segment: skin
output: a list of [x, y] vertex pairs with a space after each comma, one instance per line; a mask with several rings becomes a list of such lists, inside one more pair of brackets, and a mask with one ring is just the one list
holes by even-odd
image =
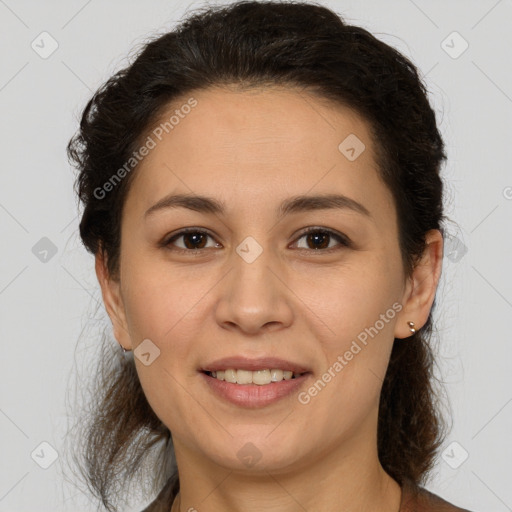
[[[172, 433], [182, 489], [172, 510], [229, 511], [347, 511], [375, 510], [397, 512], [402, 491], [396, 481], [384, 472], [377, 455], [377, 417], [380, 392], [394, 338], [410, 337], [409, 320], [419, 329], [427, 320], [441, 273], [443, 240], [439, 230], [427, 232], [428, 247], [410, 279], [405, 277], [399, 250], [396, 212], [391, 194], [378, 175], [368, 124], [354, 112], [293, 88], [276, 87], [242, 92], [224, 88], [207, 89], [193, 94], [199, 104], [144, 158], [136, 172], [123, 209], [120, 280], [110, 279], [101, 253], [96, 256], [96, 272], [117, 342], [132, 351], [147, 337], [160, 349], [160, 355], [147, 367], [134, 357], [142, 387], [153, 410]], [[197, 369], [218, 358], [234, 355], [279, 357], [307, 365], [313, 373], [302, 390], [309, 388], [350, 347], [353, 340], [397, 303], [403, 307], [368, 343], [306, 406], [299, 402], [295, 393], [267, 407], [250, 410], [223, 401], [211, 393]], [[293, 213], [279, 219], [274, 212], [279, 204], [294, 195], [343, 194], [365, 205], [372, 218], [347, 209], [327, 209]], [[200, 194], [225, 202], [226, 214], [203, 213], [183, 208], [166, 208], [144, 218], [144, 212], [169, 193]], [[302, 231], [311, 225], [348, 236], [353, 245], [345, 247], [335, 238], [310, 242]], [[357, 159], [349, 161], [337, 147], [352, 132], [367, 146]], [[235, 249], [249, 235], [261, 245], [263, 253], [250, 264], [240, 257]], [[211, 236], [196, 240], [181, 236], [166, 248], [157, 243], [186, 227], [206, 229]], [[250, 441], [262, 456], [257, 464], [249, 468], [236, 454]], [[166, 119], [188, 98], [169, 106]], [[186, 249], [195, 243], [203, 249]]]

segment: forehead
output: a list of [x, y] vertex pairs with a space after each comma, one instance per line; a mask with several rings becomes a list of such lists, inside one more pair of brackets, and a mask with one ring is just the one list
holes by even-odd
[[[193, 96], [197, 104], [191, 111], [178, 119], [176, 115], [187, 103], [187, 97], [173, 102], [156, 123], [157, 129], [164, 130], [161, 137], [172, 144], [171, 139], [185, 151], [199, 155], [232, 156], [237, 153], [246, 155], [246, 161], [254, 156], [261, 162], [273, 160], [273, 154], [265, 160], [266, 153], [278, 150], [284, 160], [296, 155], [296, 159], [303, 155], [309, 158], [320, 153], [338, 156], [338, 145], [347, 136], [352, 133], [366, 144], [366, 160], [370, 160], [373, 148], [366, 122], [352, 109], [329, 101], [296, 88], [275, 87], [252, 89], [240, 91], [217, 87], [196, 92]], [[165, 128], [165, 124], [172, 116], [176, 125]], [[203, 139], [198, 138], [207, 134]]]
[[[391, 196], [379, 177], [368, 123], [350, 108], [327, 101], [295, 88], [274, 87], [240, 91], [218, 88], [196, 91], [169, 104], [147, 134], [154, 141], [154, 147], [138, 166], [132, 187], [137, 190], [136, 198], [140, 208], [146, 208], [165, 194], [174, 192], [215, 195], [227, 202], [237, 201], [253, 209], [255, 201], [287, 196], [338, 191], [372, 207], [391, 208]], [[184, 107], [191, 104], [192, 97], [196, 105], [192, 108]]]

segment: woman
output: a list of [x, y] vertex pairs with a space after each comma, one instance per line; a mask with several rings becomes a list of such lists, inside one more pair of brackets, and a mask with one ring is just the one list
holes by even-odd
[[94, 412], [83, 431], [84, 474], [108, 511], [115, 509], [126, 485], [156, 452], [157, 460], [146, 467], [157, 497], [145, 511], [380, 511], [461, 510], [422, 488], [443, 439], [443, 424], [432, 379], [432, 311], [442, 266], [444, 217], [440, 168], [446, 156], [432, 109], [413, 63], [360, 27], [350, 26], [329, 9], [313, 3], [239, 2], [194, 13], [174, 30], [148, 43], [130, 66], [114, 75], [94, 96], [84, 110], [79, 133], [69, 142], [68, 153], [79, 169], [77, 190], [84, 207], [79, 231], [86, 248], [95, 255], [97, 275], [116, 341], [131, 357], [112, 355], [101, 359]]

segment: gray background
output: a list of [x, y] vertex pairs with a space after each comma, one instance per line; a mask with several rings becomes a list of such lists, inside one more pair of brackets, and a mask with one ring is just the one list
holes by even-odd
[[[77, 370], [94, 361], [94, 352], [75, 347], [83, 327], [102, 318], [101, 298], [93, 267], [93, 258], [80, 246], [76, 200], [72, 190], [74, 175], [65, 155], [65, 146], [78, 126], [78, 116], [95, 89], [126, 62], [126, 57], [148, 37], [169, 30], [185, 11], [205, 3], [173, 0], [119, 1], [30, 1], [0, 0], [0, 106], [1, 110], [0, 217], [1, 251], [0, 286], [0, 433], [0, 512], [95, 510], [92, 502], [73, 484], [75, 480], [67, 465], [64, 438], [68, 423], [66, 400], [73, 401], [73, 376]], [[424, 74], [446, 143], [449, 160], [442, 173], [447, 184], [446, 212], [454, 222], [446, 226], [453, 237], [448, 243], [439, 290], [436, 318], [439, 334], [439, 374], [445, 382], [454, 423], [427, 488], [452, 502], [475, 511], [512, 511], [511, 463], [512, 392], [511, 385], [512, 242], [511, 231], [512, 207], [512, 75], [510, 67], [512, 1], [445, 1], [395, 0], [391, 2], [338, 0], [323, 2], [344, 16], [347, 22], [361, 25], [411, 58]], [[39, 35], [46, 30], [59, 46], [48, 58], [39, 55], [51, 48], [51, 38]], [[53, 451], [59, 456], [47, 469], [40, 467], [51, 463]], [[94, 335], [83, 343], [87, 346], [96, 343]], [[144, 500], [132, 508], [139, 511]]]

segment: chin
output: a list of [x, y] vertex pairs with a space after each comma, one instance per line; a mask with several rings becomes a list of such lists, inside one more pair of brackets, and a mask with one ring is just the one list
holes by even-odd
[[[271, 439], [272, 435], [268, 436], [269, 430], [265, 429], [265, 432], [252, 435], [234, 436], [229, 442], [222, 447], [217, 447], [215, 451], [211, 452], [212, 444], [208, 444], [203, 453], [215, 463], [230, 471], [252, 474], [271, 472], [286, 472], [296, 469], [301, 466], [300, 462], [301, 458], [307, 465], [307, 454], [303, 453], [303, 441], [294, 445], [288, 437], [288, 443], [283, 444], [279, 438]], [[302, 449], [298, 450], [299, 445]]]

